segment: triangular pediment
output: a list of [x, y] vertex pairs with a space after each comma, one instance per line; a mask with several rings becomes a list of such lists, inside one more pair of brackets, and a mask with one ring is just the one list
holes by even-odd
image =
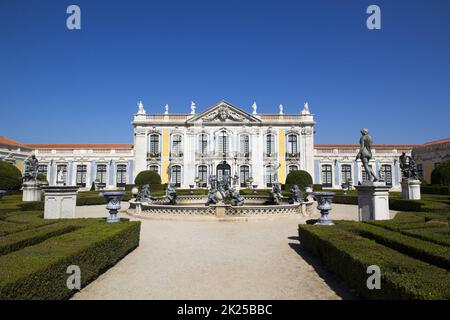
[[215, 123], [215, 122], [219, 123], [248, 122], [261, 122], [261, 120], [249, 113], [237, 107], [226, 101], [223, 100], [218, 103], [198, 114], [188, 120], [187, 123], [193, 123], [198, 121]]

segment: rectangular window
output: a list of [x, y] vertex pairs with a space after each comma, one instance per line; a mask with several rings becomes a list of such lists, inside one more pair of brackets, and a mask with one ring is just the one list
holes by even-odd
[[153, 135], [150, 135], [150, 154], [154, 156], [160, 155], [159, 154], [159, 135], [155, 134], [151, 134]]
[[173, 135], [172, 148], [172, 152], [176, 155], [180, 155], [180, 154], [182, 150], [181, 142], [182, 144], [182, 139], [180, 135], [175, 135], [174, 137]]
[[181, 185], [181, 167], [177, 165], [173, 166], [172, 165], [171, 172], [171, 182], [175, 184], [175, 187], [180, 187]]
[[296, 165], [289, 165], [288, 169], [288, 173], [295, 171], [299, 170], [298, 169], [298, 166]]
[[325, 187], [332, 187], [332, 166], [330, 165], [322, 165], [322, 186]]
[[46, 165], [38, 165], [38, 173], [45, 175], [47, 177], [48, 166]]
[[249, 136], [247, 135], [241, 135], [240, 138], [240, 152], [244, 154], [248, 154], [249, 152]]
[[86, 187], [86, 178], [87, 166], [85, 165], [77, 165], [76, 178], [76, 185], [79, 187]]
[[381, 169], [385, 180], [386, 185], [388, 186], [392, 186], [392, 169], [391, 165], [382, 165]]
[[271, 157], [275, 151], [275, 145], [274, 136], [270, 134], [266, 136], [266, 152], [268, 156], [270, 155]]
[[[363, 183], [369, 180], [368, 175], [364, 168], [364, 166], [362, 166], [362, 181]], [[370, 165], [369, 166], [372, 170], [372, 165]]]
[[267, 187], [271, 187], [274, 185], [272, 184], [276, 182], [276, 169], [272, 166], [267, 166], [266, 169], [266, 185]]
[[297, 136], [292, 134], [288, 136], [288, 153], [291, 154], [296, 154], [297, 152]]
[[118, 166], [117, 164], [116, 179], [116, 186], [119, 187], [125, 187], [127, 180], [126, 182], [127, 172], [127, 166], [124, 164], [119, 164]]
[[207, 152], [207, 135], [205, 134], [201, 134], [199, 137], [199, 152], [202, 154], [206, 154]]
[[240, 186], [243, 187], [247, 187], [247, 183], [250, 176], [249, 166], [245, 165], [244, 165], [240, 167]]
[[149, 171], [153, 171], [154, 172], [159, 173], [159, 167], [156, 165], [150, 165], [148, 168]]
[[[62, 184], [66, 184], [67, 178], [67, 165], [57, 165], [57, 183]], [[60, 173], [61, 171], [61, 175]]]
[[221, 134], [220, 136], [219, 134], [219, 147], [218, 145], [219, 152], [223, 154], [223, 153], [226, 154], [228, 153], [229, 147], [228, 145], [229, 143], [227, 135], [225, 135]]
[[99, 183], [99, 187], [105, 187], [106, 185], [107, 165], [105, 164], [99, 164], [98, 166], [97, 164], [96, 179]]
[[347, 164], [343, 165], [342, 164], [341, 171], [341, 175], [342, 179], [341, 179], [343, 183], [344, 183], [348, 182], [352, 180], [351, 165], [345, 165]]
[[198, 167], [198, 171], [199, 185], [201, 187], [206, 187], [207, 185], [207, 166], [203, 165], [201, 165]]

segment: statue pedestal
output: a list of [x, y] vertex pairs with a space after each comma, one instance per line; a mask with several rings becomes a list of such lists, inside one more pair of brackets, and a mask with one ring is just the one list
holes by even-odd
[[229, 205], [228, 205], [222, 202], [223, 203], [218, 202], [220, 203], [210, 205], [210, 206], [215, 208], [215, 214], [217, 218], [224, 218], [226, 215], [226, 208], [231, 206]]
[[421, 198], [421, 194], [420, 187], [421, 183], [420, 180], [407, 179], [403, 179], [401, 183], [402, 193], [402, 199], [407, 200], [420, 200]]
[[359, 221], [381, 220], [390, 220], [389, 207], [389, 187], [383, 183], [377, 182], [372, 182], [370, 183], [366, 183], [359, 186], [355, 186], [358, 193]]
[[35, 181], [28, 181], [23, 183], [23, 194], [22, 201], [24, 202], [37, 201], [41, 201], [41, 187], [39, 183]]
[[78, 187], [70, 186], [53, 186], [51, 187], [44, 187], [43, 190], [45, 194], [44, 219], [60, 219], [75, 218], [76, 199], [77, 195]]

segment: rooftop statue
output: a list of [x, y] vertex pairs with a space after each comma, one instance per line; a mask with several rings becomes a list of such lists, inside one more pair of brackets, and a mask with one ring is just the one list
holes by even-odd
[[360, 147], [360, 149], [356, 157], [356, 160], [361, 159], [362, 162], [366, 173], [367, 173], [369, 181], [374, 182], [378, 181], [378, 180], [375, 174], [372, 169], [369, 165], [369, 162], [372, 157], [372, 153], [371, 149], [372, 143], [372, 139], [367, 128], [365, 128], [361, 130]]
[[38, 170], [38, 161], [34, 154], [33, 154], [24, 161], [25, 170], [24, 171], [23, 181], [26, 182], [32, 181], [36, 182], [37, 178]]

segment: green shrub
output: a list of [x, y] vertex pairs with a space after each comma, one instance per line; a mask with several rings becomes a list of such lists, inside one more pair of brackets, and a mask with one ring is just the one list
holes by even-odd
[[47, 182], [47, 179], [46, 175], [42, 174], [43, 173], [38, 173], [36, 177], [36, 180], [39, 181], [43, 182]]
[[431, 183], [434, 184], [441, 185], [450, 186], [450, 159], [443, 162], [432, 171], [431, 178]]
[[13, 190], [18, 190], [21, 188], [22, 180], [21, 181], [22, 175], [19, 169], [13, 165], [4, 161], [0, 161], [0, 190], [6, 190], [4, 191]]
[[313, 191], [322, 191], [323, 189], [323, 188], [322, 184], [314, 184], [313, 187]]
[[333, 198], [332, 202], [338, 204], [349, 204], [358, 205], [358, 198], [357, 196], [338, 194], [336, 194]]
[[313, 180], [311, 176], [307, 171], [301, 170], [294, 170], [296, 171], [292, 171], [287, 175], [285, 185], [285, 190], [289, 190], [295, 185], [296, 185], [303, 191], [305, 191], [305, 188], [313, 184]]
[[24, 211], [33, 211], [44, 210], [44, 201], [32, 201], [28, 202], [23, 202], [19, 204], [19, 207]]
[[362, 236], [376, 241], [376, 242], [412, 257], [446, 269], [450, 269], [450, 248], [416, 238], [393, 231], [388, 230], [372, 225], [364, 223], [345, 221], [339, 221], [339, 227], [344, 228], [349, 231], [357, 233]]
[[450, 195], [450, 188], [449, 186], [437, 185], [421, 185], [421, 193], [424, 194], [446, 195]]
[[147, 170], [148, 171], [142, 171], [136, 176], [135, 180], [135, 184], [141, 187], [144, 185], [148, 184], [150, 189], [150, 191], [163, 190], [163, 186], [161, 184], [161, 179], [160, 175], [156, 172]]
[[[369, 299], [450, 299], [450, 278], [447, 270], [429, 264], [413, 258], [353, 233], [341, 229], [336, 226], [323, 226], [299, 225], [299, 232], [300, 241], [303, 248], [320, 258], [327, 268], [339, 275], [347, 284], [361, 295]], [[372, 265], [378, 265], [381, 270], [381, 290], [369, 290], [366, 285], [368, 276], [367, 268]]]
[[0, 299], [38, 299], [42, 300], [57, 299], [67, 299], [76, 292], [68, 289], [66, 285], [67, 277], [67, 268], [71, 265], [78, 265], [81, 271], [81, 286], [85, 286], [96, 278], [103, 272], [139, 245], [140, 222], [124, 222], [109, 224], [102, 219], [85, 219], [90, 220], [88, 226], [59, 236], [53, 237], [38, 244], [15, 251], [0, 257]]

